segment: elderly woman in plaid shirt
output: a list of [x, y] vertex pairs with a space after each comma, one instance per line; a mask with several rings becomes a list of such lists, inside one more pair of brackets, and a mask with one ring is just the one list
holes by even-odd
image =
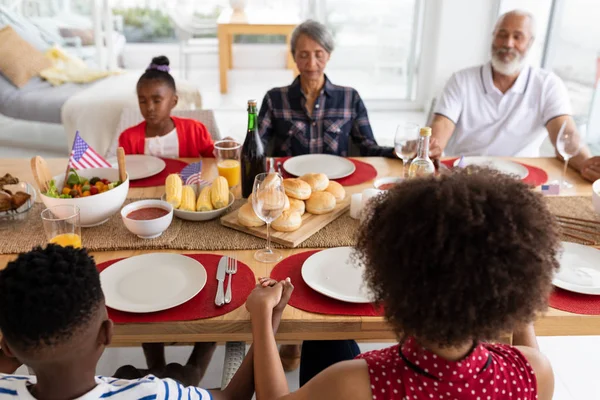
[[364, 103], [355, 89], [332, 84], [323, 72], [334, 48], [333, 37], [324, 25], [316, 21], [308, 20], [298, 26], [292, 34], [291, 51], [300, 74], [290, 86], [271, 89], [264, 98], [259, 115], [259, 132], [270, 156], [293, 156], [314, 153], [321, 153], [348, 156], [351, 143], [358, 147], [361, 156], [381, 156], [394, 157], [393, 148], [378, 146], [373, 135]]

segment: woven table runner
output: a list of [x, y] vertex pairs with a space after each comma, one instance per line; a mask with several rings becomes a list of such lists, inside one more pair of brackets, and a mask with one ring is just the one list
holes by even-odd
[[[222, 226], [219, 219], [205, 222], [190, 222], [174, 217], [171, 225], [159, 238], [147, 240], [141, 239], [127, 230], [121, 219], [120, 213], [117, 213], [107, 222], [97, 227], [82, 228], [82, 236], [83, 246], [92, 251], [138, 250], [169, 249], [210, 251], [217, 250], [248, 250], [264, 248], [266, 240]], [[41, 211], [45, 208], [43, 204], [37, 204], [20, 220], [5, 222], [0, 225], [0, 254], [10, 254], [28, 251], [39, 245], [43, 245], [47, 242], [40, 215]], [[313, 235], [299, 246], [306, 248], [328, 248], [342, 246], [350, 246], [354, 244], [354, 235], [359, 223], [346, 213]], [[246, 201], [238, 199], [232, 206], [229, 212], [236, 210]], [[135, 200], [126, 200], [125, 205]]]
[[[138, 250], [169, 249], [209, 251], [218, 250], [248, 250], [264, 248], [266, 241], [262, 239], [222, 226], [219, 219], [206, 222], [196, 222], [184, 221], [174, 217], [171, 226], [159, 238], [148, 240], [141, 239], [129, 232], [122, 223], [121, 217], [118, 212], [107, 222], [101, 226], [82, 229], [83, 246], [92, 251]], [[46, 240], [40, 215], [45, 206], [41, 204], [37, 204], [20, 220], [4, 222], [0, 225], [0, 254], [11, 254], [29, 251], [32, 247], [45, 244]], [[346, 213], [301, 243], [300, 248], [325, 248], [351, 246], [356, 242], [354, 236], [359, 223]], [[555, 214], [600, 221], [600, 215], [596, 214], [591, 203], [591, 197], [545, 197], [550, 209]], [[231, 208], [230, 212], [239, 208], [246, 201], [238, 199]], [[565, 236], [562, 240], [580, 243], [576, 239]], [[586, 238], [586, 233], [576, 233]], [[134, 200], [126, 200], [125, 205]]]
[[[551, 212], [555, 215], [560, 216], [565, 216], [594, 221], [600, 222], [600, 215], [594, 210], [591, 198], [586, 196], [560, 197], [545, 196], [545, 199]], [[592, 242], [600, 244], [600, 233], [592, 234], [576, 231], [565, 231], [586, 240], [580, 240], [571, 236], [562, 235], [561, 239], [565, 241], [588, 245]], [[588, 228], [581, 228], [585, 230], [591, 230]]]

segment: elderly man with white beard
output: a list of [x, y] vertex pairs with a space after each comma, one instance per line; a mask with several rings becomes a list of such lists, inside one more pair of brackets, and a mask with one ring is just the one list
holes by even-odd
[[[571, 108], [566, 86], [554, 73], [527, 65], [527, 56], [535, 37], [535, 21], [531, 14], [516, 9], [500, 16], [493, 32], [492, 52], [491, 61], [485, 65], [464, 69], [454, 74], [447, 83], [434, 111], [430, 152], [432, 158], [438, 158], [443, 153], [449, 156], [485, 155], [492, 156], [537, 157], [542, 143], [547, 134], [555, 148], [560, 128], [566, 121], [566, 129], [577, 130], [571, 115]], [[600, 178], [600, 157], [591, 157], [589, 150], [584, 144], [579, 154], [569, 160], [569, 165], [580, 172], [585, 179], [593, 181]]]

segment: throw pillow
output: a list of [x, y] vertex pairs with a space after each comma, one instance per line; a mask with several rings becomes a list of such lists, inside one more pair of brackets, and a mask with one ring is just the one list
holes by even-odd
[[0, 72], [17, 87], [23, 87], [33, 77], [39, 75], [42, 70], [51, 66], [51, 62], [38, 50], [18, 35], [10, 25], [0, 29]]
[[82, 46], [90, 46], [95, 44], [94, 33], [93, 29], [69, 28], [60, 28], [60, 35], [65, 38], [80, 37]]

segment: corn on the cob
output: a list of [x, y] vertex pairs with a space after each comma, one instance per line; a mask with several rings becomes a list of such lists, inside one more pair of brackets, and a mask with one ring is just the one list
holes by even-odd
[[201, 191], [198, 197], [196, 205], [196, 211], [209, 211], [213, 210], [213, 207], [211, 201], [211, 187], [209, 186], [205, 186]]
[[211, 200], [212, 204], [215, 209], [219, 209], [227, 206], [229, 199], [228, 184], [227, 180], [223, 177], [219, 176], [213, 182], [211, 188]]
[[182, 191], [182, 198], [181, 203], [179, 209], [186, 211], [196, 211], [196, 196], [193, 187], [188, 185], [184, 185]]
[[174, 208], [179, 208], [181, 204], [182, 196], [182, 188], [183, 184], [181, 179], [178, 174], [170, 174], [167, 178], [165, 184], [166, 197], [166, 201], [170, 203]]

